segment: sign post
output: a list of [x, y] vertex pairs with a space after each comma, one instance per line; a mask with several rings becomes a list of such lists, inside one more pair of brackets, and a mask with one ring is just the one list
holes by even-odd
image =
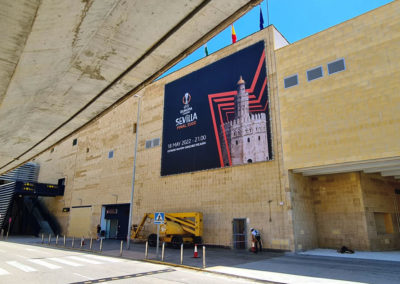
[[164, 224], [165, 217], [165, 213], [163, 212], [156, 212], [154, 216], [154, 224], [157, 224], [157, 233], [156, 250], [156, 257], [158, 260], [159, 256], [159, 238], [160, 228], [160, 224]]

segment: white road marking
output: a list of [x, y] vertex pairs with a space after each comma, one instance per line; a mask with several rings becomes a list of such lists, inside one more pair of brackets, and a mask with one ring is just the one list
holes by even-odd
[[63, 258], [47, 258], [53, 261], [68, 265], [76, 267], [80, 266], [84, 266], [81, 264], [77, 263], [67, 260]]
[[4, 275], [11, 274], [9, 272], [5, 270], [0, 268], [0, 275]]
[[37, 270], [31, 267], [20, 263], [16, 261], [7, 261], [6, 263], [19, 269], [26, 272], [30, 272], [37, 271]]
[[30, 259], [27, 261], [29, 261], [36, 264], [44, 266], [50, 269], [57, 269], [61, 268], [60, 266], [53, 264], [47, 262], [40, 259]]
[[69, 256], [66, 258], [73, 259], [79, 261], [88, 263], [93, 264], [102, 264], [102, 262], [100, 262], [93, 260], [87, 259], [82, 257], [74, 256]]
[[84, 255], [82, 256], [92, 258], [94, 259], [101, 260], [114, 263], [121, 262], [122, 260], [117, 259], [109, 257], [93, 255], [91, 255], [87, 254], [89, 255]]
[[28, 251], [38, 252], [38, 250], [29, 248], [26, 248], [27, 252]]
[[77, 273], [72, 273], [74, 274], [81, 277], [91, 280], [93, 279], [89, 277], [87, 277], [85, 276]]

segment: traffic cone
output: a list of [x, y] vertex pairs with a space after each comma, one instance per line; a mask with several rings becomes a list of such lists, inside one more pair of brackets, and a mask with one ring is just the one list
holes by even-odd
[[252, 241], [252, 245], [251, 250], [252, 252], [256, 253], [255, 243], [256, 242]]
[[197, 244], [195, 244], [194, 249], [194, 254], [193, 258], [198, 258]]

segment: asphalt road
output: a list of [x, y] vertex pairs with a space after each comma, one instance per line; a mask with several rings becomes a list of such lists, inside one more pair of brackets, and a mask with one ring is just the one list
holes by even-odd
[[9, 284], [16, 283], [87, 283], [203, 283], [248, 283], [252, 281], [204, 272], [178, 267], [174, 267], [138, 261], [84, 253], [73, 251], [63, 250], [5, 242], [0, 242], [0, 283], [5, 283]]

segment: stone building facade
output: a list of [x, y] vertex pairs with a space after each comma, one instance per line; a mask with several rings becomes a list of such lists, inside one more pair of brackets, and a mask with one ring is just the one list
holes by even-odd
[[[400, 0], [389, 4], [292, 44], [288, 43], [273, 25], [155, 82], [140, 91], [140, 118], [137, 122], [139, 98], [132, 96], [33, 159], [40, 164], [39, 182], [56, 183], [58, 179], [65, 178], [65, 196], [54, 198], [44, 198], [50, 211], [57, 217], [66, 235], [73, 236], [96, 236], [96, 225], [105, 218], [104, 211], [107, 206], [129, 204], [132, 190], [132, 176], [136, 134], [138, 138], [132, 224], [137, 224], [146, 212], [202, 212], [204, 219], [204, 242], [210, 244], [236, 248], [236, 236], [241, 234], [249, 246], [249, 228], [254, 227], [260, 231], [265, 248], [296, 251], [317, 248], [335, 248], [345, 245], [357, 250], [387, 250], [400, 249], [400, 182], [396, 171], [381, 173], [382, 168], [388, 169], [400, 166], [400, 98], [399, 94], [400, 84]], [[165, 85], [259, 41], [265, 41], [265, 56], [268, 84], [272, 157], [251, 149], [253, 156], [244, 150], [238, 159], [240, 165], [167, 176], [160, 176], [161, 145]], [[250, 127], [232, 121], [227, 124], [233, 140], [237, 139], [238, 127], [242, 130]], [[263, 115], [249, 115], [248, 120], [263, 124]], [[251, 135], [246, 136], [241, 132], [240, 141], [245, 143]], [[65, 207], [71, 208], [70, 212], [62, 212]], [[249, 163], [249, 158], [253, 161], [264, 160], [257, 163]]]

